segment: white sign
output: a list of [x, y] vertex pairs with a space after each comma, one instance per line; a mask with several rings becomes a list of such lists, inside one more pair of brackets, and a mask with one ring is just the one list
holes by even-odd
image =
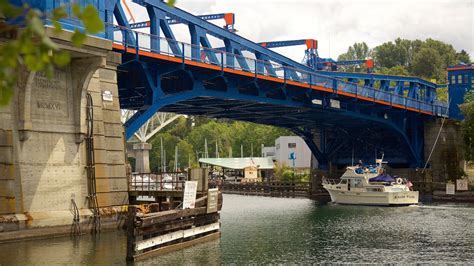
[[336, 108], [340, 109], [340, 101], [332, 99], [330, 99], [330, 105], [332, 108]]
[[313, 99], [312, 102], [313, 104], [318, 105], [322, 105], [322, 100], [318, 99]]
[[103, 91], [102, 96], [103, 101], [107, 101], [112, 102], [113, 100], [113, 96], [111, 92], [112, 91]]
[[213, 213], [218, 211], [218, 188], [211, 188], [213, 189], [208, 189], [207, 208], [207, 213]]
[[455, 195], [455, 185], [453, 184], [447, 183], [446, 186], [446, 194], [449, 195]]
[[197, 181], [186, 181], [185, 184], [185, 186], [183, 198], [183, 209], [191, 208], [195, 208], [196, 197], [197, 189]]
[[467, 191], [468, 189], [468, 180], [462, 179], [457, 179], [456, 182], [456, 190], [461, 191]]

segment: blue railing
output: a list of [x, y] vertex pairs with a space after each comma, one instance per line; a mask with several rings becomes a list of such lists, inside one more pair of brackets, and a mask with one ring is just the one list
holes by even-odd
[[447, 105], [440, 102], [428, 102], [381, 90], [336, 78], [315, 73], [283, 65], [275, 62], [259, 60], [235, 54], [228, 53], [218, 49], [207, 48], [177, 41], [121, 27], [114, 25], [120, 30], [114, 31], [114, 42], [128, 48], [136, 50], [136, 54], [140, 51], [150, 52], [198, 62], [216, 66], [245, 71], [256, 75], [260, 75], [282, 79], [286, 81], [292, 81], [332, 89], [334, 93], [341, 92], [351, 93], [356, 97], [364, 97], [375, 101], [379, 101], [391, 105], [399, 105], [406, 109], [412, 109], [431, 113], [434, 115], [447, 117]]

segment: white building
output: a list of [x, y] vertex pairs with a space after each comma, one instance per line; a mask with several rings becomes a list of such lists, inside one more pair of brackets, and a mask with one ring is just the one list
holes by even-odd
[[263, 147], [262, 150], [262, 157], [270, 157], [274, 158], [276, 153], [275, 147], [274, 146], [272, 147]]
[[264, 147], [262, 151], [262, 156], [267, 157], [271, 157], [280, 164], [284, 164], [290, 167], [297, 168], [311, 168], [311, 157], [312, 155], [310, 150], [302, 138], [297, 136], [281, 136], [275, 140], [275, 147]]

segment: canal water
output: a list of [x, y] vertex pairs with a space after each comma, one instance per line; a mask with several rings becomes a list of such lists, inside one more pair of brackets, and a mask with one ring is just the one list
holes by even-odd
[[[221, 213], [222, 233], [221, 239], [137, 263], [139, 265], [179, 265], [260, 264], [333, 263], [474, 263], [474, 204], [425, 204], [418, 207], [378, 207], [348, 206], [329, 204], [321, 206], [310, 200], [231, 195], [224, 195], [224, 205]], [[126, 240], [124, 232], [108, 232], [96, 237], [85, 235], [75, 240], [68, 237], [42, 240], [19, 242], [0, 245], [0, 265], [75, 264], [125, 264]]]

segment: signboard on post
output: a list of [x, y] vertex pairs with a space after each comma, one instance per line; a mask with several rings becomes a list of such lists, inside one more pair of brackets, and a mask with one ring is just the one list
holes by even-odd
[[449, 195], [455, 195], [455, 185], [450, 183], [447, 183], [446, 186], [446, 194]]
[[183, 209], [192, 208], [190, 209], [195, 208], [196, 197], [197, 187], [197, 181], [186, 181], [185, 184], [184, 192], [183, 197]]
[[218, 188], [211, 188], [213, 189], [208, 189], [207, 200], [207, 213], [212, 213], [217, 212], [218, 208]]
[[456, 190], [461, 191], [467, 191], [468, 189], [468, 180], [464, 179], [457, 179], [456, 182]]

